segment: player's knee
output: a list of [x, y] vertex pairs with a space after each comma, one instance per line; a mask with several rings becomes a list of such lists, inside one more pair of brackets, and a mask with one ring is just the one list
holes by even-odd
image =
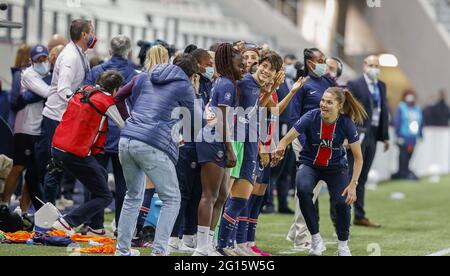
[[346, 202], [346, 198], [341, 196], [335, 199], [334, 200], [334, 205], [337, 210], [346, 211], [348, 210], [346, 209], [350, 209], [350, 207]]
[[207, 191], [203, 191], [202, 197], [202, 201], [208, 204], [214, 205], [218, 198], [218, 193], [210, 190]]

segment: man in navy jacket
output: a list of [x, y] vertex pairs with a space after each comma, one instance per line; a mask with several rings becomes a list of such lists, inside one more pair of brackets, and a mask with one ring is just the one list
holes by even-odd
[[[377, 142], [384, 142], [384, 151], [387, 152], [390, 146], [389, 141], [389, 112], [387, 100], [387, 93], [386, 84], [379, 80], [380, 68], [379, 57], [375, 56], [368, 56], [364, 62], [364, 75], [348, 83], [348, 87], [353, 94], [363, 105], [367, 111], [368, 117], [360, 128], [363, 155], [364, 159], [364, 164], [357, 190], [357, 201], [355, 204], [355, 217], [354, 224], [358, 226], [378, 228], [382, 226], [372, 222], [366, 217], [364, 206], [365, 192], [365, 185], [368, 179], [368, 175], [374, 160], [377, 148]], [[348, 151], [348, 159], [350, 166], [349, 175], [351, 178], [353, 171], [353, 155]]]

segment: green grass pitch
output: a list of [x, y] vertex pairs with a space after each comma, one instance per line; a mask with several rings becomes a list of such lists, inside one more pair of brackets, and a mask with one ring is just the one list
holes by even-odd
[[[359, 256], [381, 255], [386, 256], [425, 256], [444, 249], [450, 248], [450, 200], [450, 177], [444, 177], [439, 184], [433, 184], [424, 179], [420, 182], [383, 182], [376, 191], [367, 191], [367, 211], [369, 218], [384, 225], [381, 229], [368, 229], [357, 227], [351, 227], [351, 240], [350, 245], [354, 255]], [[291, 224], [292, 216], [274, 215], [265, 215], [260, 218], [257, 236], [259, 246], [265, 250], [275, 255], [288, 256], [306, 256], [307, 254], [294, 251], [290, 242], [286, 241], [286, 235]], [[0, 245], [0, 256], [66, 256], [70, 253], [64, 248], [60, 248], [18, 245]], [[331, 256], [336, 255], [337, 249], [337, 239], [333, 233], [333, 228], [329, 218], [329, 211], [328, 194], [324, 193], [320, 196], [321, 233], [327, 243], [327, 251], [324, 255]], [[407, 197], [402, 200], [391, 200], [391, 195], [398, 192], [404, 193]], [[142, 255], [150, 255], [150, 250], [141, 250]], [[110, 214], [108, 220], [113, 219]]]

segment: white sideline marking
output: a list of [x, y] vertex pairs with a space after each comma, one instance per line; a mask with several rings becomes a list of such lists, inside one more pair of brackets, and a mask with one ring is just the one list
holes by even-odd
[[431, 257], [445, 256], [450, 254], [450, 248], [448, 248], [437, 252], [430, 255], [427, 255]]

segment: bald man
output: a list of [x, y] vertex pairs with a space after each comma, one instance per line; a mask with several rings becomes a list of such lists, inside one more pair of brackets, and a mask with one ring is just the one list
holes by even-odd
[[[389, 149], [389, 114], [387, 100], [386, 84], [379, 80], [380, 72], [380, 68], [379, 57], [373, 55], [366, 58], [364, 62], [363, 75], [357, 79], [349, 82], [348, 87], [354, 95], [364, 106], [368, 114], [368, 117], [360, 128], [360, 132], [362, 143], [362, 148], [364, 160], [364, 164], [357, 190], [357, 195], [358, 199], [354, 206], [355, 212], [354, 225], [359, 226], [377, 228], [381, 227], [381, 225], [371, 222], [366, 216], [364, 205], [365, 201], [365, 187], [371, 167], [373, 163], [377, 149], [377, 143], [381, 141], [384, 145], [384, 150], [386, 153]], [[350, 178], [353, 173], [353, 156], [351, 152], [348, 152], [348, 160], [350, 165], [349, 172]]]
[[69, 42], [67, 38], [63, 36], [58, 34], [54, 34], [49, 40], [48, 45], [48, 49], [50, 53], [54, 47], [59, 46], [59, 45], [66, 46]]

